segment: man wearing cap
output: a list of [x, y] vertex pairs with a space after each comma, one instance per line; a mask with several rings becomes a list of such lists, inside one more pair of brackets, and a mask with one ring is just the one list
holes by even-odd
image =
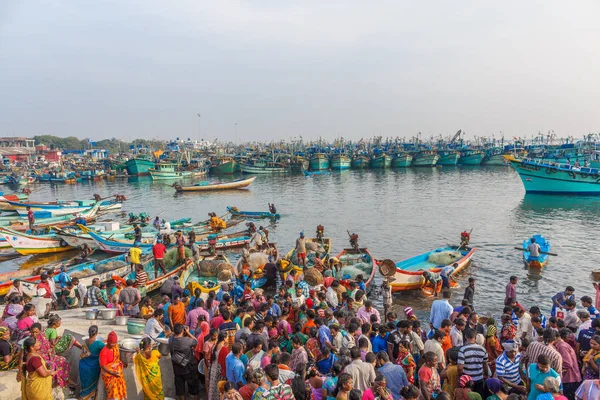
[[304, 231], [300, 232], [300, 236], [296, 241], [296, 245], [295, 249], [297, 256], [298, 260], [298, 264], [299, 266], [302, 261], [302, 266], [306, 268], [306, 240], [304, 236]]
[[60, 273], [57, 275], [56, 280], [58, 282], [59, 286], [61, 289], [65, 288], [70, 281], [71, 280], [67, 273], [68, 269], [66, 265], [62, 265], [60, 268]]
[[130, 248], [129, 253], [129, 260], [131, 265], [134, 270], [136, 266], [141, 264], [141, 257], [142, 251], [140, 247], [140, 243], [136, 241], [134, 243], [132, 248]]

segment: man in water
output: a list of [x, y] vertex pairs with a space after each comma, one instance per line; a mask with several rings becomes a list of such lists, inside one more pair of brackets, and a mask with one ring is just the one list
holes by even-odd
[[504, 304], [507, 305], [511, 305], [511, 302], [516, 304], [517, 300], [517, 297], [516, 286], [518, 282], [518, 277], [514, 275], [510, 277], [509, 282], [506, 286], [506, 294]]
[[444, 267], [440, 273], [440, 275], [442, 279], [442, 288], [445, 289], [449, 289], [450, 287], [450, 281], [452, 273], [453, 273], [458, 266], [458, 265], [459, 264], [455, 263], [452, 265], [448, 265]]
[[540, 255], [540, 247], [536, 242], [534, 238], [530, 238], [530, 243], [527, 248], [529, 252], [531, 257], [539, 257]]
[[306, 239], [304, 235], [304, 231], [300, 232], [300, 236], [296, 241], [296, 248], [295, 248], [298, 260], [298, 266], [302, 261], [302, 266], [306, 268]]

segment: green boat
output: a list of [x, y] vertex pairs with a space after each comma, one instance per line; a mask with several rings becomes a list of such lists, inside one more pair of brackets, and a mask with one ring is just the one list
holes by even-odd
[[159, 180], [180, 179], [186, 177], [191, 177], [193, 172], [189, 171], [185, 171], [177, 170], [177, 164], [162, 163], [158, 163], [154, 169], [149, 169], [149, 172], [153, 180]]
[[366, 155], [360, 154], [356, 155], [354, 155], [351, 162], [351, 168], [354, 169], [367, 169], [369, 166], [370, 162], [369, 158]]
[[383, 169], [391, 167], [392, 159], [392, 157], [387, 154], [383, 153], [378, 155], [374, 155], [371, 159], [371, 168], [374, 169]]
[[412, 166], [417, 167], [431, 167], [435, 166], [440, 157], [435, 151], [428, 150], [426, 151], [421, 151], [416, 154], [413, 158]]
[[484, 151], [476, 150], [466, 150], [462, 152], [462, 153], [458, 163], [462, 165], [480, 165], [482, 162], [485, 155]]
[[440, 157], [438, 161], [437, 160], [437, 165], [452, 166], [456, 165], [460, 157], [460, 153], [458, 151], [452, 150], [441, 150], [443, 151], [438, 151], [438, 153]]
[[394, 168], [403, 168], [410, 167], [413, 158], [410, 154], [406, 153], [402, 152], [404, 153], [398, 153], [393, 156], [391, 162], [391, 167]]
[[210, 173], [218, 175], [233, 174], [239, 171], [237, 162], [231, 157], [220, 157], [215, 159], [210, 168]]
[[343, 170], [350, 169], [351, 165], [351, 159], [347, 156], [343, 154], [336, 154], [332, 156], [331, 161], [331, 169], [334, 170]]
[[311, 171], [329, 170], [330, 166], [330, 161], [327, 155], [323, 153], [315, 153], [310, 157], [309, 162], [309, 166]]
[[125, 166], [129, 175], [138, 176], [142, 176], [149, 175], [149, 170], [155, 168], [155, 163], [147, 157], [138, 157], [128, 160], [125, 164]]

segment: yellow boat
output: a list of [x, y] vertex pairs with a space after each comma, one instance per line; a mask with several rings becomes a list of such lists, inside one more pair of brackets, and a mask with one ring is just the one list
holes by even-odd
[[205, 191], [214, 191], [236, 189], [244, 189], [248, 187], [257, 177], [251, 177], [246, 179], [242, 179], [226, 182], [217, 182], [213, 183], [209, 182], [201, 182], [197, 184], [190, 186], [182, 186], [175, 182], [173, 185], [177, 192]]

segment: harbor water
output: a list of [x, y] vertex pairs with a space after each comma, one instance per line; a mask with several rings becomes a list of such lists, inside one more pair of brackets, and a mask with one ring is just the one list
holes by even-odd
[[[360, 246], [368, 247], [376, 259], [401, 260], [447, 244], [459, 244], [461, 231], [472, 231], [471, 244], [477, 248], [472, 266], [459, 277], [460, 287], [453, 290], [453, 304], [459, 304], [469, 275], [477, 279], [475, 301], [476, 309], [500, 312], [503, 304], [505, 286], [511, 274], [519, 277], [518, 300], [527, 306], [538, 305], [548, 313], [551, 305], [550, 297], [569, 284], [576, 288], [576, 296], [594, 295], [589, 273], [597, 267], [600, 251], [596, 246], [596, 237], [600, 227], [600, 198], [538, 195], [526, 195], [517, 173], [508, 167], [446, 167], [441, 168], [333, 172], [329, 175], [306, 177], [302, 175], [258, 176], [249, 190], [177, 194], [168, 182], [154, 182], [148, 177], [132, 177], [124, 180], [91, 182], [72, 185], [33, 185], [32, 201], [50, 201], [56, 199], [91, 199], [94, 192], [106, 197], [117, 193], [126, 195], [128, 199], [123, 206], [123, 212], [148, 213], [152, 219], [157, 214], [167, 220], [191, 216], [194, 222], [207, 219], [211, 210], [222, 216], [228, 206], [235, 206], [242, 210], [267, 211], [267, 203], [275, 203], [282, 219], [269, 228], [271, 241], [276, 241], [282, 254], [287, 253], [294, 245], [301, 230], [310, 238], [320, 223], [325, 227], [325, 235], [333, 239], [333, 255], [348, 246], [348, 231], [359, 235]], [[552, 241], [552, 252], [558, 253], [541, 273], [534, 273], [524, 268], [521, 251], [514, 250], [526, 237], [538, 232]], [[422, 296], [420, 290], [394, 295], [395, 311], [400, 312], [403, 306], [410, 305], [423, 317], [433, 299]], [[13, 260], [0, 262], [0, 272], [40, 263], [43, 259], [21, 257]], [[264, 220], [256, 222], [257, 226], [270, 223]]]

